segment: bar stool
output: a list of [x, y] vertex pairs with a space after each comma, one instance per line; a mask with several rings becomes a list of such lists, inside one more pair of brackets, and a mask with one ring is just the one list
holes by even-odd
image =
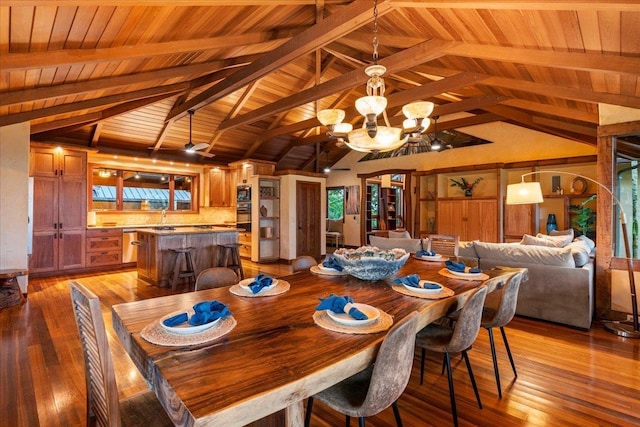
[[[174, 267], [172, 276], [171, 285], [172, 290], [176, 290], [177, 285], [180, 279], [187, 278], [187, 283], [188, 287], [193, 281], [195, 287], [196, 276], [193, 264], [192, 255], [193, 247], [189, 247], [187, 248], [179, 248], [171, 249], [171, 251], [175, 253]], [[183, 255], [185, 262], [185, 270], [181, 270]]]
[[218, 267], [226, 267], [231, 269], [235, 271], [240, 280], [244, 280], [244, 274], [243, 270], [240, 256], [239, 251], [240, 243], [227, 243], [225, 244], [218, 245]]

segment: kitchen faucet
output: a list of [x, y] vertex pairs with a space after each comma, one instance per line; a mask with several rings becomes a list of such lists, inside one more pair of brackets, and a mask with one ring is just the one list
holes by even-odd
[[161, 224], [166, 224], [166, 211], [164, 208], [161, 212]]

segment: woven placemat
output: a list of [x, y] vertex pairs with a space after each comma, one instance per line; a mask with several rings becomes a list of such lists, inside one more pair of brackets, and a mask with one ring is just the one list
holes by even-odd
[[323, 270], [321, 269], [317, 266], [312, 266], [310, 269], [311, 272], [318, 275], [337, 276], [342, 276], [347, 275], [349, 274], [343, 271], [329, 270]]
[[276, 285], [272, 288], [268, 290], [263, 290], [254, 295], [251, 290], [243, 288], [239, 284], [233, 285], [229, 288], [230, 292], [235, 295], [245, 297], [262, 297], [273, 296], [281, 294], [286, 292], [290, 289], [290, 285], [288, 282], [281, 279], [277, 279], [278, 281]]
[[233, 316], [228, 317], [220, 320], [212, 327], [201, 332], [190, 334], [178, 334], [168, 331], [160, 324], [160, 320], [154, 321], [143, 328], [140, 334], [143, 339], [154, 344], [164, 346], [186, 346], [197, 345], [207, 343], [223, 336], [232, 330], [236, 326], [237, 322]]
[[364, 326], [349, 326], [338, 323], [329, 317], [326, 311], [322, 310], [323, 311], [314, 311], [313, 318], [314, 322], [319, 326], [325, 329], [336, 332], [350, 334], [368, 334], [382, 332], [388, 330], [393, 324], [393, 319], [390, 315], [379, 309], [380, 314], [379, 318], [374, 323]]
[[489, 279], [489, 276], [485, 273], [480, 274], [479, 276], [473, 277], [465, 277], [456, 275], [452, 273], [448, 270], [448, 269], [444, 268], [438, 271], [438, 273], [443, 276], [453, 279], [461, 280], [474, 281], [483, 281]]
[[413, 292], [408, 289], [402, 284], [392, 284], [392, 289], [397, 292], [402, 294], [414, 297], [426, 299], [440, 299], [452, 296], [456, 293], [451, 289], [447, 288], [443, 286], [442, 290], [437, 293], [423, 293]]

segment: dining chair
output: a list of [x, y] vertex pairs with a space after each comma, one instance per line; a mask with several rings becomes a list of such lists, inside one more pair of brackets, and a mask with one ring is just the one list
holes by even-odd
[[319, 400], [333, 409], [346, 415], [346, 426], [350, 426], [350, 417], [359, 417], [359, 427], [365, 427], [365, 417], [373, 416], [392, 405], [397, 426], [401, 427], [402, 423], [398, 407], [397, 401], [408, 383], [412, 368], [415, 345], [415, 335], [417, 330], [418, 312], [413, 312], [391, 328], [381, 345], [373, 365], [358, 373], [310, 397], [307, 402], [305, 421], [305, 427], [309, 426], [314, 399]]
[[294, 273], [300, 271], [309, 270], [313, 266], [318, 264], [317, 260], [310, 256], [299, 256], [293, 260], [292, 265], [292, 270]]
[[517, 305], [517, 299], [520, 286], [525, 277], [526, 269], [517, 269], [515, 273], [509, 278], [503, 288], [495, 292], [501, 293], [497, 308], [493, 308], [485, 306], [482, 313], [481, 326], [487, 330], [489, 338], [496, 381], [499, 397], [502, 398], [502, 393], [493, 332], [493, 328], [498, 327], [500, 330], [508, 357], [515, 377], [517, 378], [517, 373], [514, 361], [507, 338], [504, 326], [508, 324], [514, 317]]
[[104, 324], [99, 300], [96, 295], [80, 283], [72, 281], [69, 285], [73, 309], [81, 342], [85, 364], [85, 369], [87, 404], [87, 425], [105, 427], [135, 426], [154, 427], [174, 425], [168, 417], [165, 411], [151, 390], [145, 391], [119, 401], [116, 379], [109, 345]]
[[430, 234], [425, 234], [420, 236], [423, 238], [428, 239], [428, 244], [426, 250], [435, 251], [436, 253], [450, 257], [457, 258], [459, 249], [458, 247], [459, 243], [459, 235]]
[[196, 280], [195, 287], [195, 291], [220, 287], [232, 285], [238, 283], [238, 277], [233, 269], [225, 267], [212, 267], [202, 270], [199, 274]]
[[445, 366], [447, 371], [449, 392], [454, 426], [458, 425], [457, 413], [453, 380], [450, 357], [450, 353], [461, 353], [465, 361], [479, 408], [482, 409], [481, 401], [467, 352], [467, 350], [475, 340], [479, 332], [483, 306], [487, 292], [487, 288], [483, 286], [474, 290], [463, 305], [457, 321], [451, 326], [438, 323], [433, 323], [420, 330], [416, 336], [416, 346], [421, 348], [421, 360], [420, 383], [423, 384], [424, 372], [425, 350], [443, 353]]

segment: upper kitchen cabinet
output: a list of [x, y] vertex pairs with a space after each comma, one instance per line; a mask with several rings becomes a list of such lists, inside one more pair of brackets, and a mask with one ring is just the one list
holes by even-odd
[[214, 207], [228, 207], [232, 206], [232, 200], [235, 196], [235, 191], [231, 192], [230, 173], [229, 169], [217, 167], [209, 170], [209, 206]]
[[33, 249], [29, 268], [32, 273], [53, 272], [81, 268], [85, 266], [86, 190], [86, 153], [55, 148], [42, 148], [38, 147], [31, 150], [30, 167], [33, 178]]

